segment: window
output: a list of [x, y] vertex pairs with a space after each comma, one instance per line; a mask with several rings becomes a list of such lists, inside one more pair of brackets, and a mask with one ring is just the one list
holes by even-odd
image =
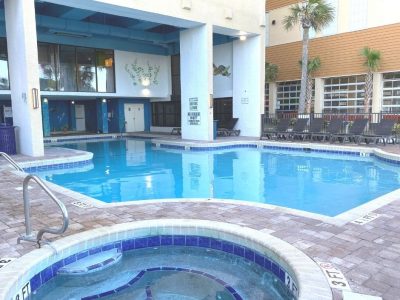
[[[329, 113], [364, 113], [365, 78], [364, 74], [359, 76], [339, 77], [333, 78], [329, 78], [325, 79], [324, 94], [324, 112]], [[371, 108], [371, 102], [370, 105]]]
[[77, 48], [76, 53], [77, 68], [78, 90], [80, 92], [96, 92], [97, 88], [96, 75], [96, 64], [95, 66], [96, 55], [95, 50], [90, 48]]
[[385, 112], [400, 113], [400, 72], [393, 73], [389, 73], [383, 74], [383, 82], [382, 111]]
[[96, 62], [97, 84], [97, 92], [115, 92], [114, 71], [114, 55], [112, 50], [96, 50]]
[[40, 89], [43, 91], [57, 91], [57, 81], [58, 75], [57, 77], [56, 54], [58, 51], [57, 45], [51, 44], [47, 44], [39, 43], [38, 47], [38, 51], [39, 71]]
[[38, 43], [40, 87], [42, 91], [83, 92], [100, 92], [115, 93], [114, 50], [105, 50], [52, 44]]
[[76, 54], [75, 47], [69, 46], [60, 45], [59, 49], [60, 55], [59, 53], [60, 67], [60, 72], [59, 91], [72, 92], [77, 91], [76, 76]]
[[0, 38], [0, 90], [6, 90], [10, 89], [9, 82], [8, 64], [7, 47], [7, 43], [5, 38]]
[[169, 127], [181, 127], [181, 103], [177, 101], [172, 101], [170, 102], [152, 102], [152, 126]]
[[265, 85], [265, 93], [264, 110], [264, 114], [266, 114], [266, 115], [270, 113], [269, 108], [269, 85], [268, 81]]
[[287, 82], [282, 82], [278, 83], [277, 88], [277, 111], [298, 111], [298, 106], [300, 95], [301, 85], [301, 81], [289, 81]]

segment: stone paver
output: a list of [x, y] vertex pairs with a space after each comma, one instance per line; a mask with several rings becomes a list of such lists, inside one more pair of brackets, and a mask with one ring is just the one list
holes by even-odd
[[[70, 215], [70, 225], [65, 235], [69, 235], [94, 228], [138, 220], [170, 218], [181, 218], [202, 219], [233, 223], [253, 228], [280, 238], [300, 249], [315, 260], [330, 261], [344, 273], [354, 292], [379, 296], [387, 300], [400, 298], [400, 199], [376, 210], [381, 217], [363, 226], [348, 223], [342, 226], [328, 224], [318, 220], [272, 210], [265, 208], [219, 203], [180, 202], [157, 203], [101, 208], [79, 208], [70, 204], [76, 199], [57, 193], [55, 194], [65, 203]], [[22, 191], [15, 189], [22, 186], [23, 178], [8, 169], [0, 168], [0, 257], [18, 257], [36, 248], [34, 244], [24, 242], [17, 246], [16, 240], [19, 235], [24, 233], [24, 221]], [[33, 228], [37, 229], [43, 226], [61, 224], [61, 219], [57, 208], [38, 187], [32, 184], [31, 196], [32, 204]], [[334, 298], [341, 299], [341, 291], [333, 290]], [[400, 153], [399, 147], [394, 145], [390, 152]], [[0, 160], [0, 167], [5, 164]], [[22, 156], [18, 160], [26, 160]]]

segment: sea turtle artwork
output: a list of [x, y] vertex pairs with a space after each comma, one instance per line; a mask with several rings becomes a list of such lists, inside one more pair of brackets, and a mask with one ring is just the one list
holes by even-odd
[[219, 65], [218, 68], [214, 63], [213, 66], [213, 72], [214, 76], [220, 75], [223, 76], [228, 77], [232, 74], [229, 72], [230, 66]]

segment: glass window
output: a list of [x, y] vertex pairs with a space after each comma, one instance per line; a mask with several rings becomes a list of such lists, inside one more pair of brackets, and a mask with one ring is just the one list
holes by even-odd
[[60, 65], [60, 73], [59, 90], [67, 92], [73, 92], [77, 91], [76, 80], [76, 62], [75, 47], [69, 46], [60, 45], [59, 55]]
[[77, 74], [78, 90], [80, 92], [96, 92], [97, 88], [96, 83], [96, 67], [95, 63], [96, 57], [95, 49], [87, 48], [77, 48], [76, 51], [77, 70], [78, 70]]
[[53, 44], [47, 44], [39, 43], [38, 48], [39, 73], [40, 87], [41, 91], [57, 91], [57, 77], [56, 60], [57, 46]]
[[9, 85], [8, 60], [7, 51], [7, 46], [6, 39], [4, 38], [0, 38], [0, 90], [7, 90], [10, 88]]
[[114, 77], [114, 54], [112, 50], [96, 50], [96, 59], [97, 81], [97, 92], [115, 92]]
[[[324, 112], [329, 113], [335, 112], [340, 113], [348, 113], [363, 112], [364, 99], [364, 95], [365, 81], [364, 76], [354, 76], [344, 77], [330, 78], [325, 80], [324, 95]], [[341, 101], [332, 101], [332, 99], [337, 100]]]
[[400, 72], [395, 72], [393, 73], [389, 73], [383, 74], [383, 87], [382, 96], [383, 102], [382, 107], [382, 111], [387, 112], [395, 112], [400, 111], [400, 89], [399, 91], [400, 83]]

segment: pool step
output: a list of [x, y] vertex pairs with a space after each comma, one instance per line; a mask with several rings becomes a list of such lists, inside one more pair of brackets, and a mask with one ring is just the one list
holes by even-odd
[[107, 251], [101, 252], [97, 254], [87, 256], [74, 262], [59, 269], [57, 273], [60, 275], [84, 275], [96, 272], [101, 271], [114, 265], [120, 261], [122, 257], [122, 253], [117, 249], [112, 249]]

